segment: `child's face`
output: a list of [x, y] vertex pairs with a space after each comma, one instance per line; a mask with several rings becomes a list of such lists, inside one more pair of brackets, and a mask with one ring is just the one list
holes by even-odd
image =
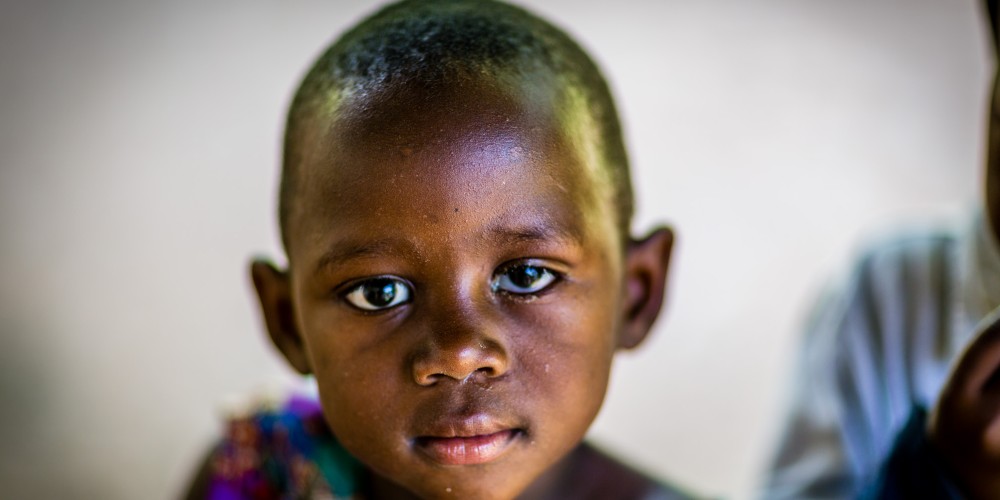
[[287, 276], [257, 263], [253, 272], [273, 338], [294, 366], [315, 374], [326, 418], [343, 446], [380, 475], [424, 497], [509, 498], [521, 492], [579, 442], [602, 405], [614, 351], [639, 343], [653, 318], [636, 327], [633, 311], [649, 300], [660, 302], [670, 234], [662, 233], [655, 254], [663, 267], [650, 292], [645, 275], [627, 258], [606, 187], [593, 167], [584, 164], [573, 144], [581, 138], [565, 136], [546, 100], [484, 84], [430, 93], [411, 90], [342, 110], [330, 128], [329, 141], [315, 150], [302, 170], [288, 252], [292, 265]]

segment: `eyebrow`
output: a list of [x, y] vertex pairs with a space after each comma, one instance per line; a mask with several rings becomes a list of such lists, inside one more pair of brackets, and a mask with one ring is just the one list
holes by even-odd
[[546, 221], [530, 225], [510, 227], [495, 225], [488, 229], [489, 236], [495, 243], [525, 243], [558, 240], [582, 245], [583, 238], [579, 228], [570, 228]]
[[[579, 228], [569, 228], [547, 221], [533, 224], [513, 226], [492, 225], [486, 228], [484, 236], [497, 246], [548, 241], [566, 242], [581, 245], [583, 238]], [[418, 254], [413, 245], [405, 240], [396, 238], [386, 238], [362, 242], [348, 241], [337, 243], [321, 255], [314, 268], [315, 273], [342, 265], [348, 261], [360, 258], [398, 255], [402, 252]]]
[[411, 246], [400, 240], [394, 239], [380, 239], [375, 241], [357, 242], [348, 241], [337, 244], [322, 254], [315, 265], [315, 272], [320, 272], [326, 269], [336, 267], [354, 259], [366, 257], [381, 257], [399, 254], [401, 249], [410, 250]]

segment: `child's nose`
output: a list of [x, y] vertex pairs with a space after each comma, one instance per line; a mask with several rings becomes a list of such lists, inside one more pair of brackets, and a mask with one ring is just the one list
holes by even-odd
[[415, 382], [423, 386], [430, 386], [444, 380], [451, 379], [459, 382], [469, 380], [482, 383], [505, 374], [508, 370], [510, 361], [509, 354], [498, 335], [493, 334], [491, 326], [483, 321], [478, 315], [469, 311], [453, 311], [446, 320], [432, 322], [428, 341], [421, 346], [412, 362], [412, 369]]

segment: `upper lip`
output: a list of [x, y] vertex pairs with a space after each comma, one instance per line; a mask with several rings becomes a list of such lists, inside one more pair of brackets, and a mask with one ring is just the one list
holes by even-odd
[[489, 435], [508, 430], [518, 430], [519, 426], [509, 419], [498, 418], [484, 412], [480, 412], [469, 415], [448, 415], [434, 419], [425, 426], [422, 426], [416, 434], [418, 437], [435, 438], [460, 438]]

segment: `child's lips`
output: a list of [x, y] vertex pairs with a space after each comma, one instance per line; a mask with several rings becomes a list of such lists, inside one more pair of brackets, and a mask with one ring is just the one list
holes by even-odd
[[419, 453], [435, 462], [444, 465], [464, 465], [481, 464], [494, 461], [506, 452], [516, 440], [525, 433], [525, 426], [519, 425], [520, 419], [500, 418], [496, 415], [485, 412], [475, 412], [471, 414], [463, 412], [465, 415], [454, 415], [440, 416], [420, 427], [412, 443]]
[[504, 429], [489, 434], [461, 435], [451, 437], [429, 436], [421, 436], [415, 439], [415, 446], [427, 456], [438, 463], [445, 465], [468, 465], [488, 463], [500, 457], [510, 446], [514, 440], [521, 432], [516, 429]]

